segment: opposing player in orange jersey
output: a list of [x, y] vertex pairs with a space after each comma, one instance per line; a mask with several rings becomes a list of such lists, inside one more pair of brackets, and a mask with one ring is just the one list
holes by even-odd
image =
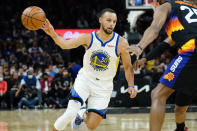
[[138, 58], [142, 52], [153, 40], [157, 38], [162, 27], [164, 26], [167, 34], [169, 38], [167, 43], [165, 42], [156, 47], [156, 51], [154, 51], [154, 55], [158, 54], [163, 50], [170, 45], [176, 44], [179, 47], [178, 54], [171, 62], [161, 78], [160, 77], [160, 82], [155, 89], [151, 92], [151, 100], [152, 100], [150, 116], [150, 131], [160, 131], [164, 120], [165, 112], [165, 107], [167, 98], [176, 90], [178, 94], [176, 98], [175, 116], [177, 125], [176, 131], [189, 131], [185, 126], [186, 111], [191, 103], [193, 97], [197, 91], [197, 82], [195, 77], [197, 73], [197, 26], [197, 5], [195, 0], [186, 2], [176, 0], [168, 1], [162, 0], [163, 4], [158, 7], [157, 8], [154, 14], [154, 19], [151, 25], [147, 29], [144, 33], [143, 37], [140, 42], [136, 45], [130, 47], [131, 55], [135, 54]]

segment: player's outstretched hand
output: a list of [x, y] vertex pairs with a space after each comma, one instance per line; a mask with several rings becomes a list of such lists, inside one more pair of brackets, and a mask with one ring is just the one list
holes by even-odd
[[135, 61], [133, 65], [135, 71], [137, 71], [137, 69], [145, 68], [144, 67], [146, 62], [146, 58], [142, 58], [140, 59]]
[[137, 94], [137, 90], [131, 87], [128, 88], [128, 93], [130, 94], [130, 98], [135, 98]]
[[131, 56], [136, 55], [137, 59], [138, 59], [142, 52], [143, 51], [142, 48], [141, 48], [137, 45], [131, 45], [129, 48], [129, 54], [130, 52]]
[[54, 30], [54, 28], [51, 24], [47, 18], [45, 22], [45, 23], [42, 27], [41, 29], [47, 34], [52, 37], [54, 37], [56, 34]]

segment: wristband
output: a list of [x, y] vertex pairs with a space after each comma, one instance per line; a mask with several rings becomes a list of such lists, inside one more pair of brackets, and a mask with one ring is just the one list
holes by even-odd
[[138, 45], [136, 46], [142, 51], [143, 51], [142, 47]]
[[133, 84], [132, 86], [128, 86], [128, 88], [134, 88], [135, 86]]

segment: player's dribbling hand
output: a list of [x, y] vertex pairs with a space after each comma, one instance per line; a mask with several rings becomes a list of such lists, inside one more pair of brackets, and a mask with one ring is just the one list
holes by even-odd
[[128, 93], [130, 94], [130, 98], [135, 98], [137, 94], [137, 90], [131, 87], [128, 88]]
[[46, 19], [45, 23], [42, 27], [41, 29], [47, 34], [52, 37], [54, 37], [56, 34], [53, 27], [49, 21], [50, 20]]
[[136, 55], [137, 59], [138, 59], [141, 54], [143, 50], [137, 45], [131, 45], [129, 48], [129, 52], [131, 56]]

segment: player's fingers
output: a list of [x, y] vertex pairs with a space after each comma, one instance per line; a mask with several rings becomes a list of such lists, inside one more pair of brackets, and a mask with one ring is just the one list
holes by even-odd
[[130, 96], [130, 98], [134, 98], [136, 96], [132, 93]]
[[128, 50], [130, 53], [131, 48], [129, 47], [127, 47], [126, 50]]
[[49, 20], [47, 18], [45, 22], [47, 23], [45, 24], [50, 24]]
[[134, 70], [136, 71], [138, 68], [138, 61], [136, 60], [134, 64]]
[[144, 67], [141, 65], [139, 65], [139, 68], [142, 69]]
[[44, 26], [46, 26], [47, 22], [47, 21], [46, 19], [43, 25]]
[[132, 89], [130, 87], [128, 90], [129, 95], [130, 94], [132, 93]]
[[46, 29], [46, 22], [42, 25], [41, 29], [44, 29], [42, 30]]
[[130, 98], [135, 98], [137, 94], [137, 91], [133, 90], [130, 96]]
[[139, 59], [139, 55], [137, 54], [136, 53], [137, 58], [136, 56], [137, 60]]
[[130, 45], [129, 50], [130, 53], [135, 51], [133, 47], [131, 46]]
[[131, 90], [129, 89], [128, 88], [128, 93], [131, 94]]
[[131, 52], [130, 56], [131, 54], [131, 56], [135, 55], [135, 52]]
[[142, 66], [143, 66], [141, 62], [138, 62], [138, 68], [142, 68]]
[[140, 66], [140, 68], [144, 68], [144, 64], [143, 62]]

